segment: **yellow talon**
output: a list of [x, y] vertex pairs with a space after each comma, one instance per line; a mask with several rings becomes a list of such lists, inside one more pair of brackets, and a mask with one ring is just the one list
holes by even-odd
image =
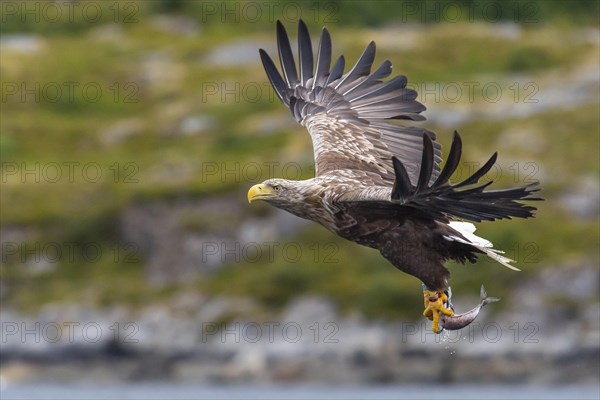
[[449, 316], [455, 315], [453, 311], [445, 307], [448, 300], [447, 294], [443, 291], [434, 291], [425, 289], [423, 292], [424, 294], [424, 305], [425, 309], [422, 315], [433, 321], [432, 327], [433, 333], [439, 333], [441, 330], [439, 324], [439, 313]]

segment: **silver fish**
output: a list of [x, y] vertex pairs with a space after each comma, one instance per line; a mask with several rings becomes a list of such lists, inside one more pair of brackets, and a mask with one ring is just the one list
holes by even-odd
[[444, 329], [451, 330], [456, 330], [461, 329], [467, 326], [473, 322], [476, 318], [484, 306], [490, 303], [496, 302], [500, 300], [500, 298], [494, 297], [488, 297], [483, 285], [481, 286], [480, 297], [481, 301], [477, 306], [469, 311], [462, 314], [457, 314], [452, 316], [440, 315], [440, 324]]

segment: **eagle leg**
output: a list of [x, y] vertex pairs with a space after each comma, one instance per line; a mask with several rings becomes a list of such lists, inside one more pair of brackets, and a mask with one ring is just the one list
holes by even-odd
[[425, 309], [422, 315], [433, 321], [432, 329], [435, 334], [441, 332], [439, 324], [439, 319], [440, 313], [449, 316], [453, 316], [454, 312], [451, 305], [449, 297], [450, 292], [439, 290], [430, 290], [425, 288], [423, 291], [424, 297], [424, 305]]

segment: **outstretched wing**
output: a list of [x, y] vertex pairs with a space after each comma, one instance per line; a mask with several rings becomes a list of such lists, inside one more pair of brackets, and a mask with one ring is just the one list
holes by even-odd
[[520, 187], [496, 190], [486, 190], [493, 181], [477, 185], [478, 181], [487, 174], [496, 161], [496, 153], [478, 170], [466, 179], [456, 184], [450, 184], [449, 179], [455, 171], [460, 161], [462, 149], [462, 144], [459, 134], [455, 132], [453, 142], [445, 166], [434, 182], [430, 184], [433, 167], [433, 144], [427, 135], [423, 136], [423, 151], [420, 171], [416, 184], [411, 183], [406, 168], [398, 158], [392, 159], [396, 177], [389, 200], [358, 199], [343, 202], [343, 206], [358, 213], [365, 212], [372, 216], [388, 219], [408, 214], [446, 222], [457, 218], [477, 222], [485, 220], [491, 221], [499, 219], [524, 218], [532, 217], [536, 208], [522, 203], [520, 201], [534, 201], [543, 199], [531, 196], [540, 189], [537, 182]]
[[[331, 69], [331, 38], [326, 28], [322, 30], [315, 68], [311, 40], [306, 26], [303, 21], [299, 22], [298, 37], [299, 75], [287, 34], [282, 24], [277, 21], [277, 42], [282, 74], [278, 71], [269, 55], [261, 48], [260, 56], [269, 80], [277, 95], [289, 108], [296, 120], [307, 128], [312, 138], [317, 176], [339, 169], [356, 170], [375, 173], [382, 177], [385, 184], [391, 186], [394, 181], [394, 170], [391, 157], [397, 157], [406, 166], [409, 179], [413, 182], [417, 181], [423, 146], [422, 138], [424, 134], [435, 141], [435, 134], [423, 128], [402, 125], [399, 121], [404, 120], [417, 121], [426, 119], [420, 114], [426, 108], [415, 100], [418, 93], [406, 87], [407, 81], [405, 76], [397, 76], [385, 82], [381, 81], [392, 73], [391, 63], [386, 60], [371, 74], [376, 48], [372, 41], [349, 72], [344, 74], [345, 59], [341, 55]], [[435, 179], [439, 172], [440, 144], [433, 143], [434, 159], [431, 180]]]

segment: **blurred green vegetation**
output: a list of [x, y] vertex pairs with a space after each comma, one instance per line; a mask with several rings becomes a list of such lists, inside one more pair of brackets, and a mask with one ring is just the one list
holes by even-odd
[[[266, 80], [257, 56], [252, 62], [227, 65], [209, 61], [219, 46], [238, 41], [274, 48], [274, 21], [219, 23], [219, 17], [207, 17], [207, 2], [139, 1], [119, 8], [119, 24], [114, 25], [114, 2], [102, 3], [102, 17], [93, 23], [80, 16], [65, 24], [16, 18], [3, 6], [2, 37], [30, 32], [42, 38], [39, 52], [3, 51], [0, 67], [3, 94], [0, 124], [0, 154], [2, 161], [1, 221], [3, 229], [35, 227], [35, 238], [25, 246], [48, 242], [96, 243], [104, 247], [126, 252], [117, 242], [121, 212], [134, 203], [179, 198], [202, 198], [223, 192], [239, 198], [242, 208], [248, 183], [202, 172], [205, 161], [229, 164], [268, 161], [301, 162], [306, 179], [313, 163], [309, 139], [300, 126], [282, 125], [265, 135], [259, 122], [288, 115], [288, 111], [267, 93], [257, 100], [207, 95], [208, 85], [258, 84], [264, 88]], [[413, 309], [421, 306], [420, 286], [416, 279], [399, 273], [376, 252], [336, 238], [315, 224], [288, 240], [306, 244], [320, 242], [335, 245], [335, 262], [305, 259], [293, 264], [279, 255], [271, 261], [237, 263], [185, 283], [156, 287], [147, 282], [144, 258], [116, 262], [112, 251], [89, 264], [80, 253], [50, 271], [34, 273], [11, 259], [3, 260], [0, 277], [10, 290], [2, 302], [30, 310], [48, 301], [71, 301], [94, 305], [121, 304], [139, 305], [163, 300], [182, 290], [198, 290], [211, 295], [249, 296], [274, 312], [297, 296], [308, 293], [330, 296], [344, 311], [358, 311], [372, 318], [418, 318]], [[463, 134], [465, 160], [481, 161], [499, 148], [501, 165], [505, 171], [514, 163], [534, 162], [544, 189], [537, 220], [480, 224], [479, 232], [519, 261], [522, 273], [513, 273], [483, 259], [477, 265], [453, 266], [453, 286], [476, 295], [482, 281], [493, 295], [505, 296], [521, 279], [535, 276], [543, 268], [582, 259], [598, 263], [598, 218], [576, 219], [557, 201], [581, 176], [599, 177], [598, 100], [576, 107], [554, 107], [532, 115], [476, 119], [455, 126]], [[497, 22], [515, 22], [514, 13], [535, 11], [535, 22], [518, 18], [518, 38], [491, 34], [500, 26], [475, 17], [476, 22], [440, 23], [429, 13], [425, 18], [405, 12], [408, 22], [427, 22], [427, 28], [419, 31], [418, 45], [397, 49], [389, 38], [379, 46], [378, 60], [392, 59], [396, 72], [407, 75], [412, 83], [499, 81], [508, 93], [511, 77], [526, 75], [533, 83], [548, 80], [548, 74], [562, 75], [586, 64], [598, 67], [598, 43], [575, 39], [587, 27], [598, 28], [598, 1], [545, 1], [505, 2], [480, 0], [473, 14], [481, 16], [485, 7], [500, 7], [502, 16]], [[307, 12], [323, 11], [318, 18], [304, 18], [317, 29], [332, 11], [330, 27], [335, 52], [343, 51], [348, 61], [356, 58], [373, 35], [383, 35], [378, 29], [400, 23], [389, 9], [412, 6], [415, 2], [368, 2], [301, 3]], [[74, 166], [72, 179], [34, 181], [42, 172], [21, 176], [20, 166], [60, 164], [67, 162]], [[161, 28], [152, 17], [161, 13], [185, 15], [200, 23], [195, 35]], [[502, 141], [507, 132], [533, 130], [541, 139], [532, 146], [511, 146]], [[190, 115], [210, 116], [210, 122], [199, 134], [181, 134], [181, 120]], [[437, 132], [446, 149], [451, 135], [447, 127], [430, 122], [424, 124]], [[185, 229], [202, 230], [211, 220], [185, 220]], [[459, 4], [467, 11], [468, 1], [437, 1], [439, 8]], [[515, 178], [506, 173], [499, 179], [498, 186], [514, 184]], [[67, 97], [67, 82], [78, 82], [73, 98]], [[99, 87], [102, 93], [97, 99], [83, 89]], [[130, 126], [121, 137], [118, 127]], [[94, 170], [101, 170], [101, 177], [91, 176]], [[248, 208], [248, 214], [265, 212]], [[545, 92], [536, 95], [543, 103]]]
[[[73, 34], [87, 31], [91, 27], [113, 22], [135, 24], [149, 16], [162, 13], [173, 14], [184, 14], [194, 19], [212, 32], [235, 33], [270, 29], [267, 20], [271, 23], [277, 18], [289, 23], [301, 16], [308, 23], [333, 23], [349, 27], [375, 27], [384, 24], [402, 22], [434, 23], [443, 22], [514, 22], [526, 25], [545, 23], [564, 25], [598, 25], [598, 15], [600, 11], [600, 3], [594, 0], [519, 0], [513, 1], [491, 0], [432, 0], [424, 2], [413, 0], [380, 0], [370, 1], [350, 0], [301, 1], [285, 0], [275, 2], [246, 4], [236, 0], [211, 1], [189, 0], [133, 0], [119, 3], [90, 0], [83, 0], [73, 4], [47, 4], [22, 1], [9, 2], [0, 9], [3, 23], [0, 27], [0, 33], [21, 32], [35, 32], [54, 35]], [[232, 23], [236, 25], [235, 29], [223, 29], [224, 24]], [[251, 23], [239, 24], [245, 19]]]

